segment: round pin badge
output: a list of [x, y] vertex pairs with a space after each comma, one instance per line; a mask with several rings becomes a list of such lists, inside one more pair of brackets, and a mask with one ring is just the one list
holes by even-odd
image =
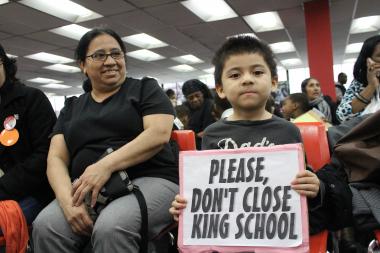
[[11, 146], [18, 142], [19, 136], [19, 132], [15, 129], [9, 130], [3, 129], [0, 134], [0, 143], [5, 146]]
[[11, 130], [15, 128], [16, 124], [16, 120], [15, 116], [11, 115], [13, 116], [7, 116], [9, 117], [5, 118], [4, 123], [4, 125], [3, 123], [5, 129], [7, 130]]

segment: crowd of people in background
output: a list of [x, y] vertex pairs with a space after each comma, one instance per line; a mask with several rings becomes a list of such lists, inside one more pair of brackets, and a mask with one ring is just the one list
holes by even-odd
[[[46, 96], [39, 90], [25, 86], [16, 77], [15, 60], [8, 57], [0, 45], [0, 119], [4, 124], [0, 137], [0, 206], [7, 201], [20, 209], [26, 219], [25, 225], [33, 225], [34, 252], [80, 252], [91, 242], [93, 252], [139, 252], [144, 243], [172, 222], [186, 206], [186, 200], [178, 195], [178, 151], [170, 144], [170, 134], [173, 128], [195, 131], [197, 150], [232, 148], [223, 145], [222, 141], [227, 135], [240, 145], [258, 142], [264, 137], [269, 138], [275, 145], [302, 142], [300, 132], [291, 122], [309, 113], [317, 114], [321, 121], [336, 129], [349, 129], [366, 119], [365, 115], [378, 117], [380, 109], [380, 35], [369, 38], [365, 41], [353, 69], [354, 79], [347, 88], [347, 74], [340, 73], [335, 84], [321, 84], [316, 77], [309, 77], [299, 84], [301, 92], [292, 94], [279, 101], [276, 96], [277, 80], [276, 62], [270, 48], [263, 42], [249, 36], [238, 36], [229, 38], [216, 53], [213, 62], [215, 66], [215, 88], [211, 89], [202, 81], [195, 79], [185, 81], [182, 86], [183, 102], [173, 89], [162, 90], [155, 79], [147, 78], [140, 80], [127, 77], [125, 46], [118, 34], [108, 29], [101, 28], [91, 30], [82, 37], [76, 49], [76, 59], [86, 78], [84, 95], [67, 99], [56, 123], [56, 117]], [[331, 185], [322, 173], [332, 173], [328, 168], [317, 174], [310, 169], [299, 174], [292, 185], [292, 189], [308, 197], [311, 234], [316, 233], [334, 224], [321, 223], [321, 217], [327, 217], [337, 210], [331, 207], [335, 203], [323, 202], [327, 194], [336, 194], [336, 198], [349, 195], [348, 178], [335, 176], [334, 180], [348, 187], [339, 192], [328, 190]], [[107, 183], [114, 174], [127, 171], [130, 180], [143, 193], [147, 214], [143, 214], [140, 203], [132, 194], [120, 196], [102, 208], [98, 209], [99, 195], [106, 190]], [[342, 233], [343, 252], [354, 252], [359, 248], [347, 242], [354, 237], [353, 233]], [[322, 87], [328, 85], [335, 85], [336, 99], [323, 94]], [[148, 217], [149, 234], [143, 234], [144, 215]], [[348, 220], [346, 224], [337, 223], [335, 228], [352, 227], [352, 222]], [[375, 134], [375, 145], [380, 145]]]

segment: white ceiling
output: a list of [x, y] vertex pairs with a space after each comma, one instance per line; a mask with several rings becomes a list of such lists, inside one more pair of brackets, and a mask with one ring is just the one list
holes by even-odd
[[[289, 40], [293, 42], [297, 51], [277, 55], [278, 60], [299, 57], [302, 61], [302, 67], [308, 67], [306, 44], [306, 37], [303, 4], [307, 0], [225, 0], [240, 17], [206, 23], [182, 5], [179, 0], [73, 0], [105, 17], [94, 20], [78, 23], [84, 27], [107, 26], [113, 29], [122, 37], [139, 33], [146, 33], [159, 39], [170, 46], [150, 50], [167, 57], [166, 59], [150, 62], [142, 61], [128, 57], [127, 61], [128, 75], [133, 77], [152, 76], [158, 78], [160, 83], [169, 83], [180, 82], [206, 74], [203, 70], [212, 67], [210, 62], [215, 51], [228, 36], [240, 33], [248, 33], [253, 32], [241, 16], [270, 11], [277, 11], [286, 29], [275, 31], [256, 33], [259, 38], [271, 43]], [[80, 85], [84, 79], [81, 73], [70, 74], [44, 69], [49, 63], [28, 59], [23, 56], [40, 52], [46, 52], [72, 58], [77, 41], [47, 31], [71, 23], [23, 5], [16, 0], [0, 6], [0, 42], [5, 48], [8, 53], [18, 56], [18, 77], [23, 80], [39, 77], [49, 78], [63, 81], [73, 88], [60, 90], [40, 88], [46, 92], [53, 92], [59, 95], [67, 95], [81, 93]], [[351, 35], [348, 32], [353, 18], [380, 14], [380, 5], [378, 1], [370, 0], [330, 0], [330, 6], [334, 59], [334, 64], [340, 64], [344, 59], [356, 57], [356, 54], [348, 55], [344, 53], [347, 43], [361, 42], [380, 31]], [[185, 73], [180, 73], [167, 68], [179, 64], [170, 58], [191, 53], [205, 62], [192, 65], [197, 71]], [[127, 52], [141, 49], [126, 42]], [[26, 82], [29, 86], [40, 87], [37, 83]]]

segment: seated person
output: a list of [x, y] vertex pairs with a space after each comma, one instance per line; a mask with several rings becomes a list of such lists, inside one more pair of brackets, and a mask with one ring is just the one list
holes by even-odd
[[197, 79], [192, 79], [185, 82], [182, 87], [182, 92], [186, 99], [184, 105], [188, 106], [190, 112], [189, 117], [188, 129], [194, 131], [196, 136], [196, 141], [197, 149], [201, 149], [201, 141], [203, 136], [203, 132], [206, 127], [216, 121], [215, 120], [213, 114], [214, 106], [214, 102], [210, 91], [207, 85]]
[[315, 78], [310, 77], [306, 79], [302, 82], [301, 87], [302, 93], [306, 94], [309, 101], [309, 105], [313, 108], [318, 109], [324, 116], [325, 121], [335, 125], [336, 124], [340, 124], [335, 115], [336, 109], [336, 105], [329, 96], [324, 96], [322, 93], [319, 81]]
[[303, 93], [293, 93], [288, 96], [283, 102], [282, 107], [282, 112], [284, 116], [285, 119], [289, 120], [297, 118], [311, 109], [309, 102], [306, 95]]
[[[269, 47], [261, 41], [249, 36], [230, 37], [217, 52], [214, 58], [216, 91], [221, 98], [227, 98], [233, 108], [232, 115], [209, 126], [205, 131], [202, 143], [202, 150], [215, 149], [230, 149], [235, 147], [227, 145], [223, 140], [230, 138], [240, 147], [253, 146], [257, 143], [261, 143], [264, 139], [268, 141], [265, 146], [295, 143], [303, 143], [299, 129], [293, 124], [272, 114], [264, 109], [273, 87], [276, 87], [277, 79], [277, 71], [273, 53]], [[325, 184], [309, 169], [298, 173], [291, 184], [293, 190], [307, 197], [309, 206], [310, 233], [313, 234], [325, 229], [325, 224], [318, 224], [320, 212], [324, 207]], [[177, 195], [169, 211], [177, 221], [181, 210], [186, 207], [186, 199]]]
[[374, 113], [380, 109], [380, 39], [380, 35], [376, 35], [369, 38], [364, 41], [362, 48], [355, 63], [353, 71], [354, 79], [345, 93], [338, 107], [336, 112], [338, 119], [342, 122], [352, 118], [370, 113]]
[[47, 180], [46, 173], [46, 162], [50, 140], [49, 137], [56, 120], [56, 116], [52, 107], [48, 99], [41, 90], [23, 85], [16, 77], [17, 68], [15, 59], [9, 58], [0, 44], [0, 146], [0, 201], [7, 200], [13, 200], [17, 201], [25, 216], [27, 223], [30, 225], [41, 209], [53, 199], [53, 194]]
[[[80, 40], [76, 50], [76, 57], [81, 69], [89, 79], [89, 90], [78, 98], [74, 97], [67, 100], [55, 126], [49, 152], [47, 173], [49, 181], [57, 197], [39, 215], [33, 224], [34, 253], [59, 252], [82, 252], [83, 247], [91, 241], [94, 253], [119, 252], [138, 253], [146, 238], [152, 238], [173, 221], [166, 210], [178, 189], [178, 172], [177, 155], [170, 148], [169, 141], [173, 124], [174, 109], [169, 100], [155, 79], [149, 78], [138, 80], [126, 76], [125, 46], [119, 35], [109, 29], [99, 28], [88, 31]], [[123, 170], [127, 172], [132, 183], [139, 188], [144, 197], [148, 211], [148, 234], [141, 232], [144, 217], [141, 212], [137, 194], [122, 195], [106, 205], [94, 220], [89, 214], [97, 202], [98, 194], [114, 172], [118, 172]], [[108, 148], [114, 148], [114, 152], [102, 157]]]

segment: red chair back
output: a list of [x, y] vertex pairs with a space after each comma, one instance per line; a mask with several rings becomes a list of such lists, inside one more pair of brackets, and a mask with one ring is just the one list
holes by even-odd
[[300, 130], [302, 137], [304, 145], [304, 149], [305, 151], [308, 164], [310, 164], [315, 171], [319, 170], [321, 167], [330, 161], [330, 156], [328, 142], [325, 127], [323, 123], [319, 122], [299, 122], [295, 123]]
[[174, 130], [171, 135], [171, 139], [176, 141], [178, 145], [180, 150], [183, 151], [192, 150], [196, 150], [195, 134], [194, 133], [192, 130]]

